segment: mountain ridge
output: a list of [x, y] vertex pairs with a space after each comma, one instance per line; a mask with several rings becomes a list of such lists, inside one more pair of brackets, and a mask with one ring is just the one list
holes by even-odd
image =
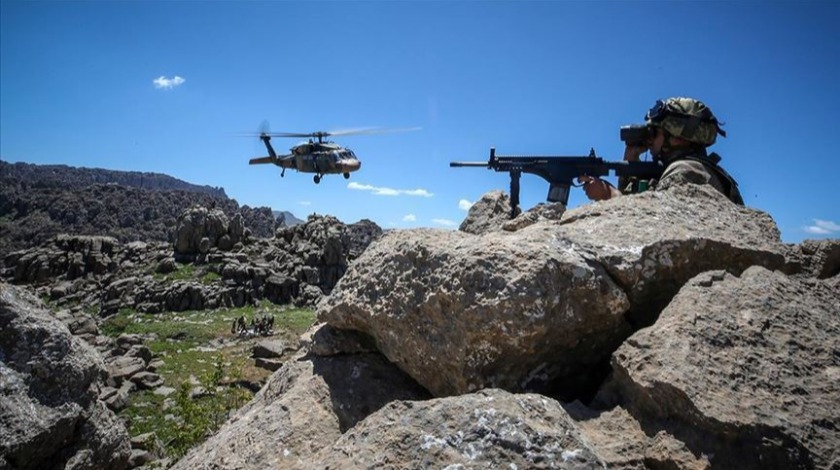
[[[253, 236], [261, 238], [271, 237], [277, 227], [303, 222], [287, 211], [274, 211], [267, 207], [252, 208], [246, 205], [240, 206], [236, 200], [227, 196], [224, 188], [193, 184], [161, 173], [156, 173], [25, 163], [12, 163], [0, 161], [0, 258], [13, 251], [39, 245], [59, 233], [112, 236], [121, 241], [172, 241], [172, 230], [179, 214], [194, 205], [220, 209], [229, 217], [239, 213]], [[282, 213], [285, 217], [279, 221], [274, 212]]]

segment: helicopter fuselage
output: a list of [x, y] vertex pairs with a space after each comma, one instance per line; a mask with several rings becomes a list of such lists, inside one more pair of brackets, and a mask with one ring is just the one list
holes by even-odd
[[270, 163], [282, 168], [281, 177], [287, 169], [293, 168], [300, 172], [311, 173], [315, 174], [313, 179], [316, 184], [320, 182], [322, 176], [326, 174], [342, 174], [345, 179], [350, 178], [350, 173], [360, 169], [361, 163], [352, 150], [322, 139], [327, 133], [319, 133], [308, 134], [320, 138], [317, 142], [310, 140], [299, 144], [291, 148], [288, 155], [278, 156], [270, 143], [271, 136], [266, 133], [261, 134], [260, 138], [264, 143], [269, 154], [268, 156], [251, 159], [249, 164], [263, 164]]

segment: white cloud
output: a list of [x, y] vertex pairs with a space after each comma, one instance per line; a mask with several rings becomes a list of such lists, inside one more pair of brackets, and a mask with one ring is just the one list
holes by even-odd
[[818, 219], [814, 219], [814, 224], [806, 227], [804, 227], [804, 231], [811, 234], [823, 235], [832, 234], [830, 233], [840, 232], [840, 224], [835, 223], [835, 222]]
[[456, 222], [453, 221], [448, 219], [444, 219], [436, 218], [437, 219], [432, 219], [432, 222], [439, 225], [447, 227], [452, 227], [456, 225]]
[[468, 211], [472, 207], [474, 203], [469, 201], [465, 199], [460, 199], [458, 205], [461, 210]]
[[397, 196], [402, 195], [426, 197], [432, 197], [433, 194], [424, 189], [414, 189], [410, 190], [396, 189], [385, 187], [378, 187], [370, 185], [357, 183], [358, 182], [350, 182], [347, 187], [350, 189], [365, 191], [370, 191], [373, 195], [392, 196]]
[[177, 75], [172, 78], [166, 78], [165, 76], [161, 76], [153, 80], [155, 88], [162, 89], [170, 89], [178, 86], [182, 84], [187, 80]]
[[298, 204], [302, 206], [310, 206], [312, 203], [309, 201], [299, 201]]
[[402, 219], [403, 221], [408, 222], [415, 222], [416, 220], [416, 216], [413, 214], [406, 214]]

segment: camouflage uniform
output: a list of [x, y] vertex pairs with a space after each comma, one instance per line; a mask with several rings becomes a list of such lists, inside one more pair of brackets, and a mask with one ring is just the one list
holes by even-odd
[[744, 203], [736, 182], [717, 163], [721, 158], [715, 153], [708, 155], [703, 151], [681, 156], [671, 160], [659, 180], [655, 185], [655, 189], [666, 189], [673, 186], [687, 183], [698, 184], [708, 184], [726, 196], [736, 204], [743, 205]]
[[[689, 98], [670, 98], [665, 101], [659, 101], [646, 117], [647, 125], [661, 128], [672, 135], [695, 144], [688, 148], [662, 149], [666, 156], [659, 158], [665, 166], [665, 170], [658, 181], [652, 182], [651, 187], [658, 189], [666, 189], [675, 185], [690, 183], [697, 184], [709, 184], [737, 204], [744, 205], [737, 183], [725, 170], [718, 165], [721, 157], [714, 153], [707, 154], [706, 148], [715, 142], [717, 134], [726, 135], [709, 108], [700, 101]], [[620, 187], [626, 192], [634, 193], [639, 191], [638, 182], [619, 180]]]

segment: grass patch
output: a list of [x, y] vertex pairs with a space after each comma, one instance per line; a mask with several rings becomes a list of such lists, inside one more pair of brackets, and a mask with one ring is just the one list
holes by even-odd
[[[130, 435], [134, 436], [153, 431], [162, 443], [165, 455], [174, 458], [181, 457], [190, 448], [202, 442], [225, 422], [231, 413], [249, 401], [253, 394], [249, 390], [234, 385], [242, 381], [263, 382], [271, 372], [255, 367], [250, 356], [252, 345], [263, 338], [244, 340], [231, 333], [231, 322], [242, 315], [248, 323], [255, 317], [272, 314], [275, 319], [274, 329], [277, 337], [293, 340], [316, 322], [314, 311], [306, 309], [283, 310], [269, 301], [256, 306], [211, 311], [175, 312], [148, 314], [124, 308], [103, 322], [100, 328], [101, 333], [114, 337], [124, 333], [145, 335], [145, 345], [165, 363], [156, 371], [164, 378], [165, 386], [177, 390], [166, 398], [149, 391], [138, 392], [131, 395], [130, 405], [119, 414], [127, 421]], [[207, 390], [208, 394], [196, 399], [190, 399], [190, 391], [199, 386]]]
[[222, 279], [221, 275], [217, 273], [212, 271], [208, 271], [201, 277], [200, 281], [204, 284], [212, 284]]
[[178, 264], [178, 268], [174, 271], [168, 275], [169, 280], [189, 280], [194, 278], [196, 269], [193, 264]]

